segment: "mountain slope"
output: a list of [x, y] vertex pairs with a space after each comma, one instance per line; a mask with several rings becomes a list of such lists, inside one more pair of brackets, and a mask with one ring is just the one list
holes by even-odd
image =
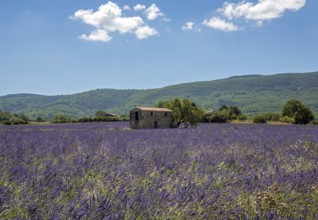
[[75, 117], [94, 115], [97, 110], [104, 110], [120, 114], [127, 114], [129, 110], [136, 106], [154, 106], [159, 100], [169, 100], [175, 97], [185, 98], [189, 98], [202, 107], [208, 110], [217, 108], [224, 104], [229, 106], [234, 105], [239, 106], [246, 115], [254, 115], [266, 112], [275, 112], [280, 113], [283, 105], [288, 99], [298, 99], [311, 108], [317, 116], [318, 110], [318, 72], [312, 73], [280, 74], [265, 76], [257, 75], [233, 77], [221, 80], [187, 83], [170, 86], [157, 89], [139, 90], [128, 90], [100, 89], [72, 95], [56, 96], [47, 96], [28, 94], [23, 94], [9, 95], [0, 97], [0, 110], [7, 111], [14, 113], [23, 113], [32, 118], [40, 117], [48, 119], [52, 118], [56, 113], [63, 113]]

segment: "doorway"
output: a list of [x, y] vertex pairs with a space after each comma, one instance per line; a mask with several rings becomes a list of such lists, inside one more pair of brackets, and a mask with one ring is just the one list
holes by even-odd
[[139, 117], [138, 112], [135, 112], [135, 120], [138, 121], [139, 119]]

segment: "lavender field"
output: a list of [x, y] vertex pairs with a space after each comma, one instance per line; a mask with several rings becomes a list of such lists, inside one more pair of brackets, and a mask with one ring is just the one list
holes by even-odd
[[187, 129], [130, 130], [127, 123], [94, 123], [88, 124], [33, 126], [0, 126], [0, 219], [318, 219], [318, 126], [271, 125], [243, 124], [200, 124], [195, 130]]

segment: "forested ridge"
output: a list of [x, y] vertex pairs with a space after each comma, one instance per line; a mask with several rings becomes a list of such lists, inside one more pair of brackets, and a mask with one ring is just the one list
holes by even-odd
[[280, 113], [283, 105], [287, 100], [294, 99], [300, 100], [305, 104], [318, 116], [318, 72], [310, 73], [291, 73], [271, 75], [257, 75], [237, 76], [219, 80], [188, 83], [179, 84], [155, 89], [140, 90], [134, 89], [121, 90], [111, 89], [99, 89], [86, 92], [69, 95], [49, 96], [30, 94], [19, 94], [0, 96], [0, 110], [16, 114], [24, 114], [33, 119], [40, 117], [44, 119], [51, 119], [57, 114], [63, 114], [73, 117], [89, 116], [94, 115], [98, 110], [102, 110], [119, 114], [126, 114], [131, 109], [136, 106], [153, 106], [161, 100], [170, 100], [175, 97], [192, 99], [199, 106], [208, 111], [218, 109], [221, 105], [233, 106], [237, 106], [241, 109], [243, 113], [249, 116], [253, 116], [267, 112], [273, 112]]

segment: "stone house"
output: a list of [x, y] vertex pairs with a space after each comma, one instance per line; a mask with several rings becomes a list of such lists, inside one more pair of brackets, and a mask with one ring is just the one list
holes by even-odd
[[139, 128], [172, 128], [173, 126], [172, 110], [165, 108], [142, 107], [136, 107], [130, 111], [130, 127], [134, 129]]

